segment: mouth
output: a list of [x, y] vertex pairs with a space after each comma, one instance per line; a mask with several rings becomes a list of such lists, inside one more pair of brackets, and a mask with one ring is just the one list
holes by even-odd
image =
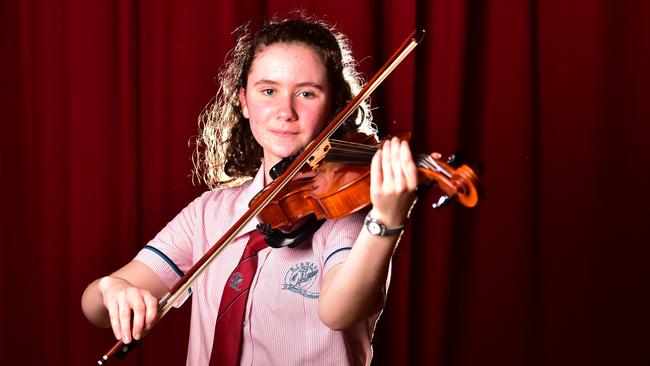
[[285, 136], [289, 136], [298, 135], [299, 133], [298, 131], [294, 131], [278, 130], [271, 130], [272, 133], [276, 135]]

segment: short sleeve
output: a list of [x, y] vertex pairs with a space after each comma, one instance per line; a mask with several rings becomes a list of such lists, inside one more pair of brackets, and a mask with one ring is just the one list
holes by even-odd
[[210, 192], [206, 192], [188, 205], [178, 214], [136, 255], [135, 260], [142, 262], [156, 273], [167, 287], [171, 288], [193, 264], [193, 242], [198, 223], [200, 223], [206, 200], [208, 199]]
[[327, 273], [332, 267], [345, 261], [358, 236], [363, 223], [365, 212], [360, 212], [335, 220], [326, 221], [325, 234], [325, 239], [326, 243], [323, 253], [324, 273]]

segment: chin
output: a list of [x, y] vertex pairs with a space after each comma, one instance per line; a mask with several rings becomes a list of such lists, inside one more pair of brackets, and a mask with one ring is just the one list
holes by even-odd
[[273, 152], [276, 156], [284, 158], [289, 157], [294, 155], [299, 151], [302, 146], [298, 147], [295, 147], [290, 149], [288, 148], [281, 149], [277, 149]]
[[276, 155], [278, 156], [282, 158], [282, 159], [290, 157], [296, 154], [299, 150], [297, 149], [295, 150], [290, 152], [286, 152], [278, 154]]

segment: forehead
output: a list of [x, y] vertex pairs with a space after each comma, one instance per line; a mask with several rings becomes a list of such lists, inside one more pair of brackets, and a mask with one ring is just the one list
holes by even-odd
[[262, 53], [270, 49], [272, 50], [275, 49], [296, 49], [304, 51], [309, 53], [318, 58], [321, 63], [324, 63], [318, 51], [318, 49], [311, 45], [298, 41], [290, 41], [288, 42], [280, 41], [268, 44], [262, 44], [258, 46], [254, 52], [253, 58], [255, 59]]
[[255, 77], [267, 78], [273, 75], [284, 78], [292, 76], [297, 77], [303, 76], [313, 78], [313, 77], [326, 78], [326, 73], [325, 66], [320, 55], [313, 48], [301, 43], [275, 43], [270, 45], [261, 47], [255, 54], [249, 73], [248, 78]]

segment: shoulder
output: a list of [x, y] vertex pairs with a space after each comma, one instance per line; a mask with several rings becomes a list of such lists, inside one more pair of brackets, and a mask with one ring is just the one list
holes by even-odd
[[241, 195], [245, 193], [250, 185], [251, 181], [249, 181], [235, 187], [217, 188], [204, 192], [189, 205], [204, 207], [208, 207], [216, 204], [220, 205], [226, 202], [232, 202], [238, 199]]
[[[325, 248], [330, 248], [351, 247], [357, 238], [363, 225], [363, 221], [367, 210], [365, 210], [334, 220], [327, 220], [319, 230], [314, 234], [314, 243], [319, 244]], [[326, 249], [324, 250], [327, 252], [330, 250]]]
[[360, 230], [363, 224], [364, 218], [368, 210], [364, 210], [333, 220], [329, 220], [324, 224], [322, 230], [329, 236], [336, 235], [340, 235], [353, 236], [355, 239], [358, 235]]

